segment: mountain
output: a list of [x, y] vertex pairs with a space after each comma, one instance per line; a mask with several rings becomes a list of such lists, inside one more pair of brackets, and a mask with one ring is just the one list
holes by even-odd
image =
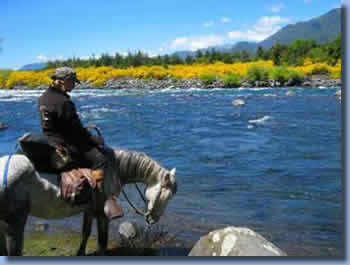
[[47, 63], [31, 63], [33, 64], [28, 64], [23, 66], [19, 69], [20, 71], [25, 70], [40, 70], [46, 67]]
[[[277, 42], [288, 45], [295, 40], [302, 39], [314, 40], [320, 43], [324, 43], [334, 39], [336, 36], [341, 34], [341, 8], [336, 8], [323, 15], [304, 22], [301, 22], [294, 24], [287, 25], [277, 32], [264, 40], [260, 42], [246, 42], [248, 41], [241, 42], [231, 45], [215, 46], [200, 50], [204, 52], [207, 50], [215, 49], [216, 51], [225, 52], [239, 52], [245, 50], [254, 54], [259, 46], [261, 46], [265, 49], [269, 49]], [[194, 56], [196, 52], [185, 51], [176, 54], [182, 58], [189, 56]]]
[[330, 11], [324, 15], [310, 20], [305, 22], [300, 22], [296, 24], [292, 25], [288, 25], [273, 35], [269, 37], [263, 41], [258, 44], [264, 48], [271, 48], [277, 41], [281, 44], [289, 44], [293, 41], [297, 39], [303, 39], [314, 40], [320, 43], [324, 43], [333, 40], [337, 35], [341, 34], [341, 9], [337, 8]]

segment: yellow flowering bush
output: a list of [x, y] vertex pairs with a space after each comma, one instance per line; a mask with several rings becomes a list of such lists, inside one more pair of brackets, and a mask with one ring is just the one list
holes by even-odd
[[55, 71], [53, 70], [45, 70], [43, 71], [14, 71], [10, 73], [6, 82], [5, 87], [7, 88], [11, 88], [17, 85], [24, 85], [29, 87], [32, 88], [42, 85], [49, 85], [51, 81], [50, 75]]
[[[269, 72], [274, 71], [275, 67], [271, 60], [263, 61], [261, 60], [253, 62], [241, 62], [230, 64], [219, 62], [211, 64], [178, 65], [160, 66], [147, 66], [131, 67], [124, 69], [103, 66], [101, 67], [76, 68], [77, 75], [80, 80], [89, 82], [94, 86], [99, 87], [104, 85], [109, 80], [124, 77], [129, 77], [141, 79], [147, 79], [151, 78], [158, 79], [170, 78], [179, 79], [186, 79], [199, 78], [205, 76], [214, 76], [223, 80], [229, 76], [234, 76], [238, 78], [247, 77], [249, 69], [256, 68], [266, 69]], [[50, 76], [54, 71], [54, 69], [39, 71], [12, 71], [8, 76], [6, 81], [0, 73], [0, 87], [4, 82], [6, 88], [11, 88], [17, 85], [24, 85], [30, 87], [36, 87], [40, 85], [49, 85], [51, 81]], [[303, 66], [291, 67], [284, 67], [289, 71], [298, 73], [302, 76], [323, 72], [329, 73], [332, 78], [340, 78], [341, 74], [341, 59], [335, 66], [331, 66], [325, 63], [313, 63], [310, 58], [305, 58]]]

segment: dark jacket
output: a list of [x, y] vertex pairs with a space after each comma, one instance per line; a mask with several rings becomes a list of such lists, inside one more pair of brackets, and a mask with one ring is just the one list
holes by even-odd
[[76, 108], [69, 95], [62, 91], [53, 87], [49, 87], [39, 98], [39, 108], [43, 133], [48, 136], [51, 141], [61, 144], [65, 143], [74, 148], [78, 148], [79, 151], [86, 152], [97, 145], [91, 140], [91, 135], [86, 128], [84, 128], [77, 113]]

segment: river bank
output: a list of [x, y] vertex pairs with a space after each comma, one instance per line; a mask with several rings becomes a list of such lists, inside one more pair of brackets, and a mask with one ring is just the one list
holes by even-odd
[[[205, 89], [220, 88], [257, 87], [301, 87], [319, 88], [336, 87], [341, 87], [343, 82], [339, 79], [334, 79], [330, 78], [326, 75], [315, 75], [311, 77], [307, 77], [303, 80], [298, 81], [298, 82], [291, 80], [285, 82], [281, 82], [273, 79], [262, 81], [255, 81], [253, 82], [243, 79], [234, 84], [225, 83], [222, 79], [218, 79], [211, 81], [204, 81], [200, 79], [175, 79], [171, 78], [161, 79], [140, 79], [129, 77], [125, 77], [114, 79], [107, 80], [103, 85], [97, 88], [104, 89], [131, 89], [129, 88], [138, 89], [164, 89], [168, 88], [170, 89], [174, 88], [187, 89], [194, 88]], [[37, 87], [30, 87], [26, 85], [17, 85], [10, 89], [18, 90], [41, 89], [46, 89], [48, 85], [41, 85]], [[96, 88], [90, 82], [84, 81], [79, 84], [77, 84], [76, 89], [89, 89]]]

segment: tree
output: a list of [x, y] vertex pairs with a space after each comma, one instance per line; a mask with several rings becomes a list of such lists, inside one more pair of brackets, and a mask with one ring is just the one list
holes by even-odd
[[272, 47], [271, 46], [270, 53], [271, 59], [272, 59], [275, 65], [281, 65], [282, 63], [282, 58], [283, 54], [287, 49], [287, 47], [288, 46], [277, 43]]
[[187, 56], [185, 59], [185, 63], [189, 65], [192, 65], [194, 62], [194, 60], [192, 56]]
[[341, 35], [340, 35], [334, 39], [334, 40], [327, 44], [325, 48], [327, 53], [328, 61], [328, 63], [332, 64], [336, 64], [339, 59], [341, 59]]
[[315, 48], [318, 46], [315, 40], [296, 40], [291, 43], [284, 54], [283, 58], [283, 62], [284, 62], [290, 65], [301, 65], [303, 62], [303, 60], [308, 53], [309, 53], [311, 49]]
[[259, 59], [264, 59], [265, 54], [264, 49], [260, 46], [259, 46], [256, 53], [256, 57]]

